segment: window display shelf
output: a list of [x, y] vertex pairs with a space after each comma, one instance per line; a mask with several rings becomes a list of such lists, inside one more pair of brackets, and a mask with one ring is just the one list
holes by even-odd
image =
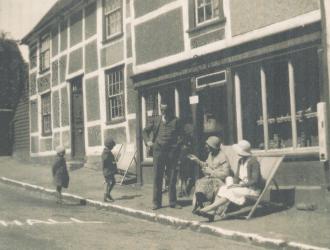
[[[317, 112], [315, 112], [303, 113], [302, 111], [298, 111], [296, 115], [296, 121], [297, 119], [300, 123], [301, 122], [305, 119], [308, 119], [317, 118]], [[281, 116], [274, 118], [268, 118], [268, 124], [272, 124], [277, 123], [277, 124], [291, 122], [291, 116], [289, 115], [285, 115], [287, 116]], [[263, 126], [263, 119], [261, 116], [260, 119], [256, 121], [257, 125], [259, 126]]]

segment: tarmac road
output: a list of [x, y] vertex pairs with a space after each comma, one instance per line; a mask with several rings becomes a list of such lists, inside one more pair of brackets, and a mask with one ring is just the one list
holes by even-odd
[[238, 242], [223, 239], [213, 236], [190, 231], [177, 229], [170, 226], [162, 225], [142, 220], [108, 211], [66, 202], [63, 206], [55, 203], [55, 199], [46, 195], [0, 184], [0, 249], [25, 249], [44, 249], [123, 249], [127, 250], [134, 249], [159, 249], [163, 250], [170, 249], [240, 249], [244, 250], [261, 248]]

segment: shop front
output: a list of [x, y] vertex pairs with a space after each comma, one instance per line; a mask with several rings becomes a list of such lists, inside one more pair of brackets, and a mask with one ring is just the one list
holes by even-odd
[[[208, 136], [213, 135], [219, 136], [225, 144], [231, 144], [243, 139], [250, 141], [253, 148], [253, 152], [258, 155], [285, 155], [294, 159], [302, 158], [313, 165], [322, 166], [318, 159], [319, 153], [319, 146], [317, 105], [327, 98], [320, 77], [320, 34], [318, 24], [306, 28], [279, 34], [222, 51], [195, 57], [190, 60], [168, 66], [156, 71], [133, 76], [134, 83], [139, 93], [139, 111], [138, 115], [140, 123], [137, 129], [137, 139], [139, 152], [140, 172], [141, 181], [149, 182], [152, 170], [151, 166], [152, 158], [148, 153], [141, 140], [141, 131], [148, 122], [160, 113], [159, 104], [165, 100], [172, 108], [173, 113], [182, 119], [186, 128], [190, 128], [194, 141], [194, 150], [196, 154], [203, 156], [204, 141]], [[323, 168], [319, 168], [316, 172], [320, 172]]]

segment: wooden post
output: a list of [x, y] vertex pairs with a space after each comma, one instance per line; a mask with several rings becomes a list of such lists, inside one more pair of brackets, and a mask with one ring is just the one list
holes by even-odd
[[262, 110], [263, 118], [264, 134], [265, 150], [268, 150], [269, 146], [269, 139], [268, 122], [267, 103], [267, 93], [266, 78], [265, 71], [263, 67], [260, 68], [261, 79], [261, 83], [262, 101]]
[[292, 138], [293, 148], [297, 148], [298, 143], [297, 142], [297, 131], [296, 112], [295, 93], [295, 86], [294, 69], [291, 61], [289, 61], [288, 64], [289, 85], [290, 99], [290, 105], [291, 118], [292, 134]]
[[235, 91], [236, 110], [236, 115], [237, 133], [237, 141], [239, 141], [243, 139], [242, 122], [241, 102], [241, 89], [240, 78], [237, 72], [234, 73]]
[[[320, 0], [321, 20], [322, 30], [321, 35], [322, 33], [322, 47], [323, 51], [322, 62], [322, 73], [321, 77], [324, 85], [326, 85], [327, 92], [325, 100], [327, 104], [327, 118], [328, 122], [330, 117], [329, 111], [330, 113], [329, 97], [330, 99], [330, 88], [329, 84], [330, 74], [329, 68], [330, 62], [330, 0]], [[328, 191], [330, 191], [330, 179], [329, 160], [324, 163], [325, 184]], [[330, 137], [329, 132], [326, 136], [328, 137], [328, 144], [330, 141]], [[327, 150], [330, 151], [330, 145], [327, 145]], [[330, 129], [328, 126], [328, 132]], [[328, 152], [328, 156], [329, 154], [330, 152]], [[327, 123], [330, 124], [330, 122]]]
[[141, 90], [138, 90], [137, 106], [136, 111], [136, 147], [137, 151], [136, 155], [137, 161], [136, 171], [137, 177], [137, 184], [141, 185], [143, 184], [142, 165], [142, 159], [143, 159], [142, 155], [142, 151], [143, 145], [141, 131], [142, 133], [142, 125], [143, 119], [142, 104], [143, 98], [144, 98], [141, 93]]

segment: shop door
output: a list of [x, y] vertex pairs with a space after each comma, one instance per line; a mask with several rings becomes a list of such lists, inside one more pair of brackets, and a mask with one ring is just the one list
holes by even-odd
[[200, 103], [199, 116], [201, 136], [204, 141], [210, 136], [214, 135], [220, 137], [224, 144], [228, 144], [228, 120], [227, 97], [227, 92], [226, 85], [209, 88], [202, 90], [199, 95], [200, 97]]
[[82, 81], [82, 77], [77, 77], [71, 81], [71, 119], [72, 123], [71, 127], [72, 141], [72, 159], [84, 159], [85, 153], [84, 127], [84, 119], [83, 98]]

